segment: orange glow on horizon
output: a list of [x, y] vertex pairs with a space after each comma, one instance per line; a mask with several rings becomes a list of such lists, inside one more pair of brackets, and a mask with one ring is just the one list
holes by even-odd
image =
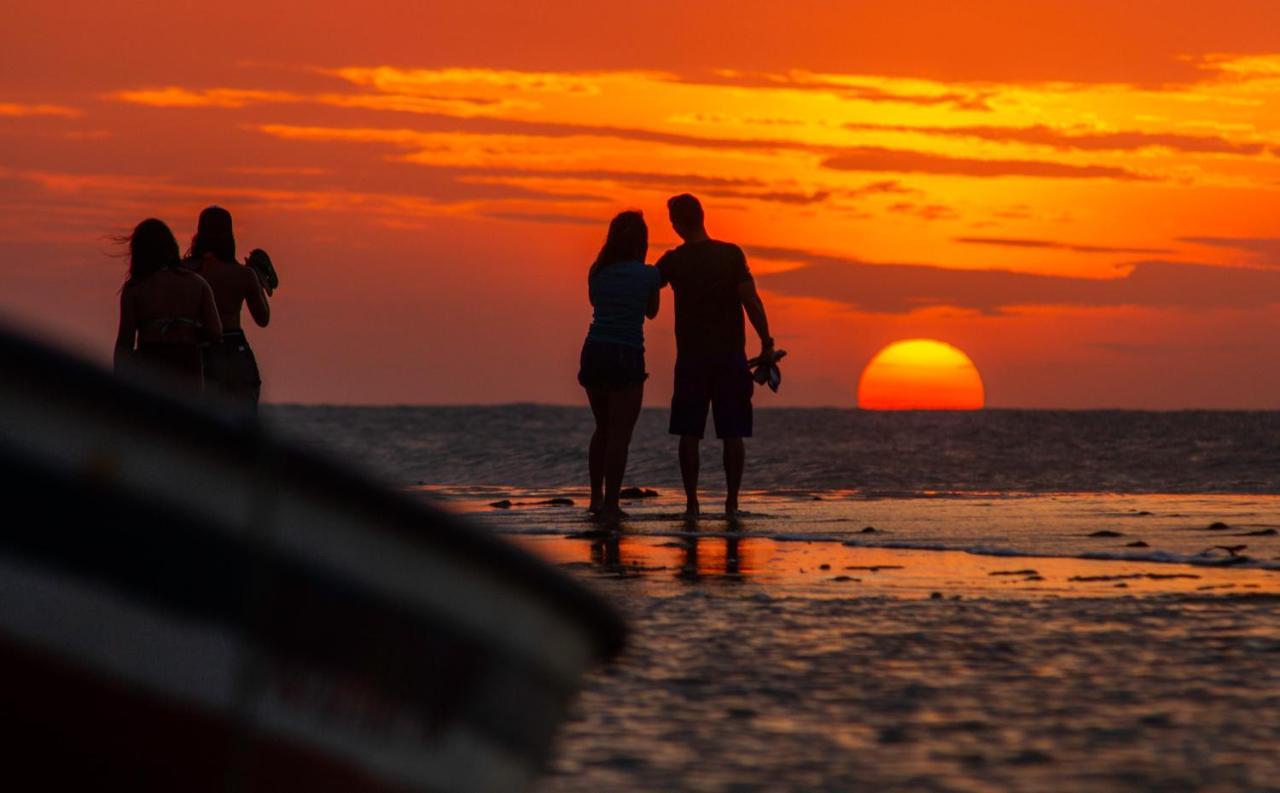
[[913, 339], [893, 343], [878, 352], [863, 371], [858, 388], [858, 406], [863, 409], [878, 410], [978, 410], [985, 405], [985, 391], [979, 372], [967, 355], [949, 344], [929, 339]]

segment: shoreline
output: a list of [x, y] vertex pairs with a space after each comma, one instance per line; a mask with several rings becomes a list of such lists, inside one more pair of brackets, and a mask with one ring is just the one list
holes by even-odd
[[[907, 498], [870, 501], [834, 492], [816, 500], [807, 495], [743, 494], [747, 510], [733, 522], [711, 513], [690, 524], [680, 512], [684, 501], [670, 492], [623, 502], [628, 515], [616, 528], [616, 535], [630, 545], [716, 540], [767, 543], [778, 548], [824, 543], [836, 555], [895, 552], [925, 560], [928, 554], [961, 554], [989, 561], [978, 562], [959, 557], [951, 564], [958, 569], [986, 570], [991, 565], [1104, 567], [1090, 574], [1105, 575], [1104, 570], [1138, 566], [1151, 573], [1184, 565], [1203, 575], [1242, 581], [1258, 571], [1280, 579], [1280, 496], [1162, 496], [1079, 494], [1044, 496], [1020, 494], [1009, 497], [971, 499]], [[585, 492], [570, 490], [418, 487], [409, 490], [477, 520], [509, 538], [602, 539], [608, 533], [583, 510]], [[802, 552], [792, 547], [783, 554], [789, 559]], [[1263, 576], [1264, 588], [1274, 586]]]

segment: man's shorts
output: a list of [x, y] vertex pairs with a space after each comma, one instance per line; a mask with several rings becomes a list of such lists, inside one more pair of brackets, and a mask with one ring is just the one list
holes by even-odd
[[694, 356], [678, 356], [675, 368], [675, 381], [669, 428], [670, 434], [702, 438], [705, 430], [708, 408], [712, 410], [717, 438], [723, 439], [751, 437], [753, 428], [752, 399], [754, 384], [747, 366], [745, 352]]

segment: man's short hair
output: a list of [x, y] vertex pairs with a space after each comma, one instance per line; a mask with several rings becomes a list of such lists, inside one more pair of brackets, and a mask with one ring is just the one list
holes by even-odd
[[667, 202], [670, 218], [674, 224], [689, 228], [696, 228], [702, 226], [704, 222], [704, 212], [701, 204], [695, 196], [686, 193], [671, 197]]

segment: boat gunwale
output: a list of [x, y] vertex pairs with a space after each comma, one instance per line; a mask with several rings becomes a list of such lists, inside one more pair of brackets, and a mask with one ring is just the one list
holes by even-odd
[[229, 405], [176, 397], [145, 378], [117, 376], [97, 364], [30, 339], [0, 321], [0, 361], [10, 374], [5, 387], [15, 390], [36, 390], [40, 385], [57, 390], [62, 398], [85, 405], [90, 411], [115, 413], [130, 421], [164, 425], [164, 431], [198, 443], [208, 452], [270, 460], [276, 476], [308, 484], [325, 493], [326, 500], [340, 499], [377, 515], [379, 529], [390, 529], [396, 538], [421, 546], [434, 546], [512, 578], [512, 583], [544, 595], [553, 606], [584, 621], [599, 660], [610, 660], [623, 649], [626, 630], [620, 615], [598, 595], [544, 561], [446, 511], [424, 504], [375, 480], [369, 474], [335, 460], [322, 451], [305, 448], [280, 436], [252, 414]]

